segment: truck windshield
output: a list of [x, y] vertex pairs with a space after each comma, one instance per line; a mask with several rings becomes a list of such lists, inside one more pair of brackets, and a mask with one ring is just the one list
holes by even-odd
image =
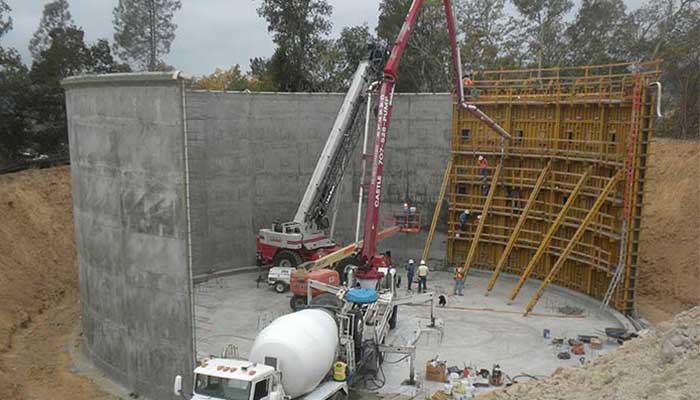
[[205, 375], [197, 374], [196, 376], [195, 393], [220, 399], [231, 400], [249, 400], [250, 388], [250, 382], [233, 379], [229, 379]]

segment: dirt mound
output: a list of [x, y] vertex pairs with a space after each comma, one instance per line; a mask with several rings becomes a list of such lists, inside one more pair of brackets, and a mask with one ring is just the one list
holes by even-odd
[[97, 399], [106, 398], [85, 379], [68, 372], [70, 361], [65, 351], [79, 320], [76, 257], [75, 252], [69, 167], [40, 170], [32, 170], [0, 176], [0, 389], [3, 399]]
[[640, 250], [641, 260], [637, 290], [638, 304], [641, 315], [655, 323], [668, 319], [679, 312], [700, 304], [700, 141], [658, 139], [653, 142], [643, 215]]
[[642, 332], [641, 337], [628, 342], [616, 351], [597, 358], [581, 367], [566, 368], [560, 369], [546, 380], [523, 383], [478, 397], [479, 400], [496, 400], [507, 399], [530, 400], [552, 399], [573, 400], [606, 399], [650, 399], [681, 400], [700, 399], [700, 383], [697, 379], [700, 375], [700, 306], [675, 316], [672, 322], [661, 323], [655, 331]]

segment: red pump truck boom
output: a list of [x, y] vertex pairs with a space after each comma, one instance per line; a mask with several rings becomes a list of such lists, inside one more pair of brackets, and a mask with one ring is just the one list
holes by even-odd
[[[406, 18], [392, 50], [383, 72], [383, 80], [379, 91], [377, 124], [375, 132], [375, 137], [370, 186], [368, 193], [369, 198], [365, 208], [363, 238], [363, 245], [359, 258], [361, 264], [356, 274], [357, 279], [368, 280], [380, 279], [382, 275], [377, 269], [387, 264], [386, 256], [377, 254], [377, 241], [379, 212], [381, 200], [381, 193], [384, 186], [383, 177], [383, 170], [385, 159], [385, 151], [392, 114], [394, 91], [398, 76], [399, 63], [405, 50], [412, 32], [416, 25], [419, 13], [424, 0], [414, 0], [411, 5]], [[453, 12], [450, 0], [443, 0], [450, 40], [455, 77], [456, 93], [459, 98], [459, 104], [474, 115], [504, 138], [511, 138], [507, 132], [475, 106], [466, 103], [461, 82], [461, 64], [457, 42]]]

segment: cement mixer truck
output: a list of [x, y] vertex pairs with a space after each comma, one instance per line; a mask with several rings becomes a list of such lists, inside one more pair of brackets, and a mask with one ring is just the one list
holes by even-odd
[[[277, 318], [256, 336], [247, 359], [242, 359], [236, 355], [228, 357], [225, 350], [223, 357], [202, 359], [194, 371], [194, 384], [191, 400], [277, 400], [302, 398], [312, 400], [324, 400], [342, 394], [348, 395], [348, 384], [356, 377], [378, 376], [385, 353], [401, 354], [409, 359], [409, 383], [414, 383], [414, 372], [415, 345], [422, 333], [441, 330], [435, 319], [435, 297], [432, 292], [401, 298], [397, 297], [394, 271], [389, 271], [389, 287], [381, 290], [356, 287], [351, 268], [348, 286], [334, 286], [309, 279], [307, 296], [310, 300], [307, 308]], [[397, 324], [398, 305], [430, 303], [430, 323], [416, 332], [412, 341], [395, 345], [386, 343], [388, 332]], [[182, 395], [182, 379], [179, 375], [175, 378], [174, 393]], [[341, 374], [333, 369], [339, 361], [344, 368]], [[312, 290], [325, 292], [313, 298]]]
[[[348, 395], [348, 384], [344, 381], [335, 381], [327, 377], [335, 362], [339, 347], [338, 327], [332, 313], [321, 309], [308, 309], [279, 317], [259, 333], [254, 342], [248, 360], [229, 358], [214, 358], [202, 360], [194, 372], [194, 386], [191, 400], [280, 400], [292, 398], [301, 398], [317, 400], [326, 400], [338, 394]], [[182, 378], [177, 376], [174, 389], [177, 395], [182, 395]]]

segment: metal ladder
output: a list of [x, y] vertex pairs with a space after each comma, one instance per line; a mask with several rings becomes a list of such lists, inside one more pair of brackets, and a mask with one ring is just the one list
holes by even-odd
[[627, 145], [626, 164], [625, 162], [626, 174], [626, 178], [624, 196], [624, 206], [620, 252], [618, 262], [614, 273], [607, 290], [600, 308], [608, 307], [611, 300], [621, 279], [625, 265], [627, 256], [629, 237], [629, 233], [628, 229], [631, 212], [630, 202], [634, 183], [634, 160], [637, 146], [638, 124], [638, 120], [641, 109], [641, 77], [638, 73], [635, 77], [635, 82], [633, 92], [633, 102], [630, 135]]

